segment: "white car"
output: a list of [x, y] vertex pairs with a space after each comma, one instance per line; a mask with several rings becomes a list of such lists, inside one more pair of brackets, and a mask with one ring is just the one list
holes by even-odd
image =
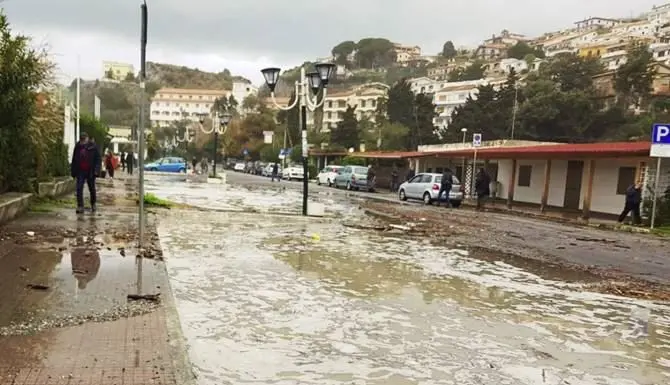
[[239, 172], [244, 172], [245, 168], [245, 163], [240, 162], [235, 164], [233, 170]]
[[343, 168], [342, 166], [338, 166], [332, 165], [334, 166], [327, 166], [322, 170], [320, 172], [317, 176], [317, 185], [326, 184], [329, 186], [332, 186], [334, 182], [335, 178]]
[[[441, 188], [441, 182], [442, 174], [434, 173], [421, 173], [399, 186], [398, 198], [403, 201], [410, 199], [422, 200], [427, 205], [437, 201], [439, 192]], [[448, 192], [448, 198], [452, 207], [459, 207], [463, 199], [463, 193], [461, 184], [457, 177], [452, 175], [452, 184], [451, 191]]]
[[302, 180], [304, 177], [303, 167], [292, 166], [289, 166], [282, 171], [282, 179], [285, 179], [290, 181], [295, 179]]

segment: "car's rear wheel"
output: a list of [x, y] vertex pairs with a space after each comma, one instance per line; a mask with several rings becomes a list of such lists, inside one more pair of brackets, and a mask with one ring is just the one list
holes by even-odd
[[402, 188], [399, 192], [399, 199], [402, 201], [406, 201], [407, 199], [405, 192], [404, 188], [403, 190]]
[[425, 205], [430, 205], [432, 203], [432, 199], [429, 192], [425, 192], [423, 196], [423, 201]]
[[185, 173], [186, 171], [186, 169], [184, 168], [180, 168], [179, 171], [179, 173]]
[[154, 168], [150, 168], [150, 171], [155, 171], [153, 172], [157, 171], [157, 168], [153, 167]]

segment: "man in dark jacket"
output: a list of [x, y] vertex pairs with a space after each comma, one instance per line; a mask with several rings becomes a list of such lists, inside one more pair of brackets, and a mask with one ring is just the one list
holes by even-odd
[[80, 134], [80, 140], [75, 146], [72, 157], [71, 168], [71, 176], [76, 179], [77, 213], [84, 213], [83, 187], [85, 183], [88, 185], [92, 213], [96, 211], [96, 191], [95, 178], [99, 175], [102, 161], [99, 150], [95, 143], [90, 141], [86, 133]]
[[442, 197], [443, 192], [445, 195], [445, 206], [448, 207], [450, 206], [449, 196], [449, 192], [451, 191], [453, 183], [453, 175], [452, 171], [448, 168], [446, 168], [443, 173], [441, 179], [441, 186], [438, 195], [436, 203], [439, 207]]
[[619, 224], [620, 222], [621, 224], [631, 211], [633, 215], [633, 224], [639, 224], [641, 221], [640, 208], [642, 197], [642, 185], [639, 181], [636, 184], [629, 186], [626, 191], [625, 198], [625, 205], [623, 210], [621, 214], [618, 219]]
[[416, 174], [413, 168], [412, 169], [410, 165], [410, 167], [407, 173], [406, 177], [406, 181], [408, 181], [413, 178]]
[[480, 168], [476, 176], [475, 181], [475, 191], [477, 195], [477, 202], [476, 209], [479, 210], [483, 209], [484, 204], [486, 200], [490, 195], [490, 187], [491, 179], [487, 172], [482, 168]]
[[271, 181], [274, 182], [276, 178], [279, 182], [280, 180], [280, 179], [278, 175], [278, 164], [276, 163], [274, 163], [272, 167], [272, 174]]
[[126, 154], [126, 166], [128, 174], [131, 175], [133, 174], [133, 171], [135, 163], [134, 153], [131, 151]]

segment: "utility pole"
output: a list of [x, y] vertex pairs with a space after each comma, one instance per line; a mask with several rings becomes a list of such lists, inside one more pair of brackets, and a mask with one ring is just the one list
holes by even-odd
[[75, 138], [75, 143], [78, 142], [81, 134], [80, 129], [80, 98], [81, 100], [80, 94], [81, 90], [80, 79], [81, 78], [80, 73], [80, 57], [81, 56], [77, 55], [77, 68], [76, 91], [76, 115]]

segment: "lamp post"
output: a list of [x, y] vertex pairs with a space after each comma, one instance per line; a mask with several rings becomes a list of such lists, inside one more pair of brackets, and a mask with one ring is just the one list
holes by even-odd
[[217, 154], [218, 152], [218, 138], [219, 134], [225, 134], [229, 123], [233, 116], [227, 112], [220, 115], [218, 112], [215, 112], [212, 123], [212, 129], [208, 131], [203, 126], [205, 120], [208, 114], [200, 114], [200, 128], [204, 134], [209, 134], [214, 133], [213, 165], [213, 176], [216, 177]]
[[[320, 63], [315, 65], [315, 72], [305, 73], [305, 69], [301, 68], [300, 78], [295, 83], [295, 91], [296, 97], [293, 103], [289, 106], [280, 106], [275, 99], [274, 91], [278, 82], [281, 68], [266, 68], [261, 70], [267, 85], [271, 92], [271, 98], [274, 105], [281, 110], [287, 111], [299, 106], [299, 126], [302, 131], [302, 148], [303, 178], [303, 193], [302, 212], [303, 216], [307, 216], [308, 178], [308, 157], [307, 134], [307, 108], [313, 111], [322, 106], [325, 102], [327, 86], [331, 77], [335, 70], [336, 66], [331, 63]], [[319, 102], [317, 95], [323, 89], [322, 98]], [[309, 94], [310, 89], [316, 100], [312, 100]]]
[[[466, 174], [466, 161], [465, 157], [463, 157], [462, 166], [461, 178], [460, 178], [462, 183]], [[468, 130], [467, 128], [462, 128], [461, 131], [463, 135], [463, 148], [465, 148], [466, 139], [466, 135]]]

